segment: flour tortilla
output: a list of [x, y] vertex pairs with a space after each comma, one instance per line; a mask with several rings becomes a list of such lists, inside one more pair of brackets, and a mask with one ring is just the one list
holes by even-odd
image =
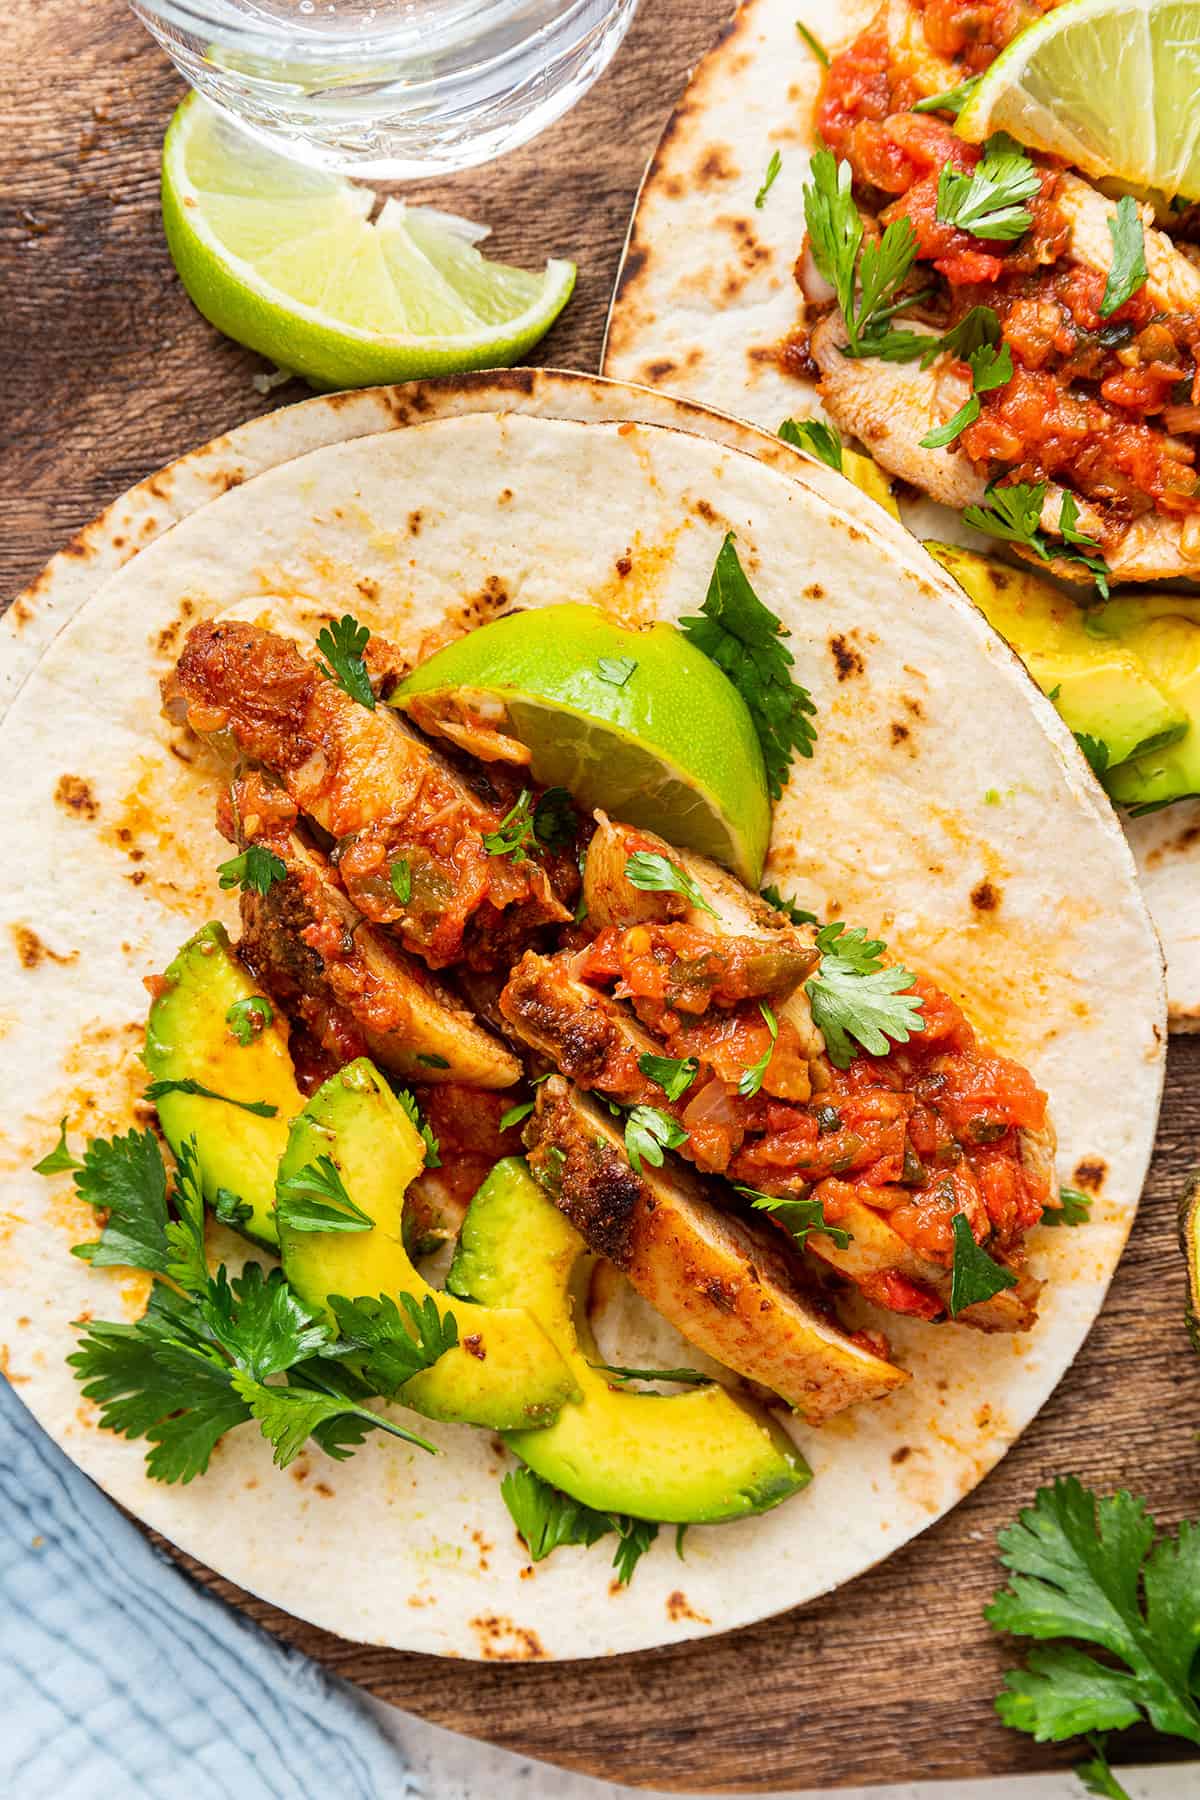
[[[879, 9], [876, 0], [748, 0], [695, 72], [647, 168], [631, 227], [609, 319], [603, 370], [610, 376], [660, 387], [671, 393], [737, 414], [774, 433], [784, 417], [824, 417], [814, 385], [782, 372], [774, 354], [782, 339], [804, 322], [804, 300], [792, 274], [804, 232], [802, 193], [816, 141], [812, 115], [824, 70], [796, 32], [800, 19], [832, 55], [853, 40]], [[1123, 821], [1167, 956], [1171, 1028], [1200, 1031], [1200, 803], [1199, 799], [1184, 801], [1148, 818]], [[984, 550], [996, 548], [963, 527], [957, 513], [925, 500], [903, 508], [908, 527], [920, 537], [966, 542]], [[761, 209], [753, 205], [770, 156], [778, 149], [781, 167]]]
[[[978, 1482], [1034, 1414], [1068, 1366], [1099, 1307], [1132, 1221], [1152, 1144], [1165, 1044], [1160, 956], [1123, 839], [1060, 720], [951, 582], [921, 568], [910, 541], [863, 514], [843, 482], [787, 453], [774, 470], [753, 456], [757, 433], [654, 396], [581, 377], [518, 374], [309, 402], [240, 433], [257, 473], [163, 529], [81, 603], [50, 574], [29, 600], [25, 631], [48, 606], [58, 627], [0, 722], [0, 766], [28, 798], [0, 882], [0, 917], [14, 950], [0, 968], [0, 1073], [13, 1117], [6, 1157], [0, 1327], [10, 1379], [54, 1438], [123, 1505], [223, 1575], [294, 1614], [361, 1641], [469, 1657], [581, 1657], [641, 1649], [746, 1623], [836, 1587], [922, 1530]], [[898, 952], [942, 981], [1000, 1047], [1026, 1060], [1049, 1091], [1060, 1140], [1060, 1172], [1100, 1190], [1088, 1228], [1036, 1234], [1032, 1268], [1048, 1282], [1039, 1328], [1019, 1341], [896, 1321], [895, 1351], [916, 1377], [903, 1393], [818, 1431], [794, 1428], [817, 1476], [810, 1489], [765, 1518], [690, 1532], [683, 1566], [665, 1533], [626, 1590], [611, 1592], [604, 1551], [561, 1550], [530, 1577], [497, 1491], [505, 1460], [486, 1433], [421, 1423], [446, 1452], [438, 1459], [377, 1439], [341, 1466], [312, 1451], [281, 1475], [253, 1425], [237, 1429], [188, 1489], [148, 1482], [139, 1446], [100, 1432], [65, 1363], [78, 1315], [135, 1317], [145, 1297], [141, 1279], [87, 1268], [67, 1251], [95, 1228], [67, 1181], [29, 1173], [66, 1112], [77, 1139], [136, 1123], [144, 975], [157, 970], [201, 919], [235, 917], [212, 872], [226, 851], [212, 824], [214, 785], [202, 763], [180, 762], [158, 707], [157, 685], [187, 620], [260, 594], [278, 596], [301, 626], [345, 609], [403, 643], [450, 617], [475, 621], [504, 605], [589, 599], [629, 624], [695, 610], [728, 527], [765, 601], [789, 622], [796, 659], [820, 706], [820, 742], [777, 808], [771, 873], [814, 904], [880, 928]], [[643, 1349], [687, 1360], [619, 1289], [599, 1325], [606, 1354], [636, 1364]], [[983, 798], [1001, 752], [1009, 780], [999, 808]], [[235, 1261], [245, 1247], [214, 1230], [213, 1250]], [[144, 488], [128, 499], [126, 518], [144, 517]], [[848, 649], [862, 669], [839, 682]]]

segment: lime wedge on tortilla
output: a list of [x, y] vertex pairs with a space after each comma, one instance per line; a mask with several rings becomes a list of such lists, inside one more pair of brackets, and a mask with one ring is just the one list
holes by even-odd
[[530, 773], [541, 784], [566, 787], [583, 810], [597, 809], [660, 834], [679, 847], [709, 855], [757, 889], [769, 839], [771, 815], [763, 758], [749, 710], [728, 677], [669, 624], [657, 623], [644, 630], [623, 630], [590, 605], [570, 603], [511, 614], [471, 632], [437, 652], [409, 675], [392, 698], [404, 710], [420, 699], [422, 714], [450, 701], [495, 722], [531, 751]]
[[543, 336], [569, 298], [576, 277], [573, 263], [552, 260], [538, 273], [487, 260], [476, 246], [487, 230], [450, 215], [388, 199], [374, 219], [375, 194], [338, 177], [294, 162], [246, 137], [195, 94], [181, 104], [167, 132], [162, 158], [162, 208], [168, 245], [184, 286], [200, 312], [224, 333], [327, 390], [511, 365]]
[[984, 75], [958, 117], [957, 132], [975, 143], [1002, 129], [1026, 146], [1062, 157], [1090, 175], [1107, 176], [1173, 196], [1200, 197], [1200, 7], [1195, 0], [1069, 0], [1015, 37]]

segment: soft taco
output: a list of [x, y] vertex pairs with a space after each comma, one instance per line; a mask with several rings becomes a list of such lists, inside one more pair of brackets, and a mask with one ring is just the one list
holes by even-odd
[[[1167, 953], [1172, 1024], [1186, 1030], [1200, 1022], [1200, 930], [1192, 903], [1200, 814], [1200, 600], [1177, 585], [1200, 574], [1196, 452], [1200, 434], [1195, 196], [1163, 196], [1154, 207], [1000, 134], [981, 146], [959, 136], [954, 122], [974, 80], [1045, 5], [784, 4], [750, 0], [697, 71], [646, 173], [610, 320], [605, 370], [737, 412], [774, 431], [784, 425], [879, 499], [881, 477], [894, 479], [905, 520], [920, 537], [959, 546], [953, 570], [1058, 705], [1124, 818]], [[1112, 587], [1171, 580], [1173, 591], [1143, 588], [1108, 604]], [[862, 267], [879, 249], [879, 281], [863, 286]]]
[[[252, 477], [155, 528], [170, 472], [92, 531], [114, 565], [87, 595], [66, 558], [19, 602], [9, 638], [58, 625], [8, 703], [0, 751], [29, 796], [0, 897], [12, 941], [0, 1055], [15, 1103], [0, 1302], [10, 1379], [68, 1453], [137, 1515], [241, 1585], [349, 1637], [454, 1654], [599, 1655], [731, 1626], [823, 1592], [921, 1529], [993, 1464], [1063, 1373], [1097, 1309], [1131, 1223], [1153, 1136], [1164, 1047], [1160, 957], [1122, 837], [1062, 724], [979, 614], [888, 518], [864, 518], [842, 479], [720, 416], [588, 378], [518, 374], [308, 403], [240, 434]], [[716, 716], [757, 781], [765, 776], [723, 609], [732, 593], [803, 677], [806, 756], [780, 759], [765, 869], [751, 781], [719, 862], [711, 817], [627, 788], [611, 815], [597, 803], [615, 776], [582, 760], [570, 790], [547, 786], [517, 706], [480, 698], [479, 655], [580, 629], [617, 634], [623, 653], [577, 671], [573, 718], [599, 678], [637, 715], [639, 646], [668, 642], [693, 696], [661, 729], [703, 739]], [[986, 774], [1000, 742], [1016, 785], [997, 808]], [[684, 1570], [660, 1525], [688, 1526]]]

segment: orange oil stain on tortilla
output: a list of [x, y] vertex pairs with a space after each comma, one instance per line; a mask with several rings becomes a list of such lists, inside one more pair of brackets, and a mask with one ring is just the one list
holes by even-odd
[[612, 574], [591, 589], [583, 598], [619, 625], [629, 628], [652, 624], [658, 615], [660, 598], [675, 559], [678, 531], [672, 531], [662, 542], [646, 543], [639, 531], [614, 563]]
[[59, 777], [54, 792], [54, 802], [66, 813], [87, 821], [93, 821], [99, 813], [100, 805], [88, 780], [78, 775], [65, 773]]
[[198, 778], [191, 762], [171, 756], [168, 752], [144, 753], [136, 759], [132, 782], [115, 810], [100, 827], [101, 840], [130, 862], [129, 881], [169, 911], [207, 916], [215, 897], [214, 867], [228, 854], [214, 824], [214, 790], [208, 778]]
[[536, 1632], [528, 1628], [519, 1627], [506, 1617], [495, 1614], [484, 1614], [469, 1620], [469, 1627], [475, 1634], [481, 1657], [485, 1660], [511, 1662], [541, 1660], [549, 1660]]
[[681, 1590], [673, 1590], [666, 1599], [666, 1608], [668, 1619], [673, 1623], [691, 1621], [710, 1626], [712, 1621], [710, 1617], [692, 1608], [685, 1595]]
[[463, 1527], [467, 1530], [468, 1535], [476, 1550], [478, 1558], [478, 1568], [481, 1573], [486, 1573], [490, 1566], [488, 1559], [495, 1546], [481, 1531], [476, 1528]]

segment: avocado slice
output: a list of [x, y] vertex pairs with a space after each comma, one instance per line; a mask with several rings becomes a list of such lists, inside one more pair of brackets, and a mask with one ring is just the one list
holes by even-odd
[[421, 1303], [431, 1295], [441, 1312], [454, 1315], [460, 1343], [404, 1387], [402, 1402], [428, 1417], [502, 1429], [549, 1424], [578, 1391], [570, 1371], [545, 1332], [529, 1313], [509, 1304], [477, 1305], [431, 1288], [414, 1266], [403, 1243], [404, 1192], [424, 1165], [425, 1147], [418, 1130], [381, 1074], [364, 1058], [341, 1069], [314, 1094], [293, 1124], [278, 1171], [281, 1183], [324, 1155], [332, 1160], [352, 1201], [376, 1222], [371, 1230], [300, 1231], [280, 1220], [280, 1250], [285, 1276], [303, 1301], [337, 1330], [327, 1296], [394, 1296], [405, 1291]]
[[1188, 1303], [1185, 1320], [1193, 1347], [1200, 1355], [1200, 1168], [1190, 1178], [1179, 1211], [1180, 1244], [1185, 1258], [1188, 1287]]
[[1098, 626], [1136, 654], [1157, 684], [1189, 716], [1190, 728], [1185, 735], [1146, 749], [1136, 759], [1106, 773], [1104, 782], [1112, 800], [1137, 812], [1152, 810], [1178, 799], [1200, 794], [1200, 598], [1176, 594], [1149, 594], [1113, 601], [1101, 609]]
[[766, 1511], [809, 1483], [812, 1472], [786, 1433], [759, 1408], [738, 1400], [718, 1384], [667, 1396], [619, 1388], [591, 1365], [601, 1360], [587, 1324], [583, 1297], [592, 1261], [580, 1235], [550, 1201], [519, 1158], [498, 1162], [472, 1200], [448, 1280], [455, 1292], [483, 1301], [527, 1306], [562, 1353], [580, 1392], [580, 1403], [563, 1407], [556, 1422], [541, 1430], [505, 1431], [505, 1443], [538, 1475], [594, 1509], [670, 1523], [713, 1523]]
[[304, 1107], [304, 1098], [296, 1086], [286, 1033], [277, 1014], [245, 1044], [239, 1042], [227, 1019], [230, 1007], [259, 993], [249, 975], [232, 950], [224, 926], [215, 922], [203, 926], [184, 946], [166, 970], [147, 1019], [144, 1060], [152, 1081], [191, 1079], [231, 1099], [273, 1104], [275, 1116], [263, 1118], [220, 1100], [182, 1093], [164, 1094], [156, 1103], [163, 1131], [176, 1156], [185, 1140], [194, 1136], [205, 1201], [215, 1209], [219, 1188], [250, 1206], [250, 1216], [237, 1228], [264, 1248], [277, 1248], [273, 1195], [278, 1164], [287, 1144], [290, 1120]]
[[1084, 608], [1054, 584], [1031, 571], [1020, 570], [958, 546], [927, 541], [925, 548], [955, 579], [1020, 657], [1042, 692], [1052, 697], [1060, 714], [1071, 729], [1106, 744], [1109, 770], [1184, 737], [1189, 721], [1188, 705], [1141, 655], [1135, 637], [1109, 631], [1103, 620], [1110, 607]]

